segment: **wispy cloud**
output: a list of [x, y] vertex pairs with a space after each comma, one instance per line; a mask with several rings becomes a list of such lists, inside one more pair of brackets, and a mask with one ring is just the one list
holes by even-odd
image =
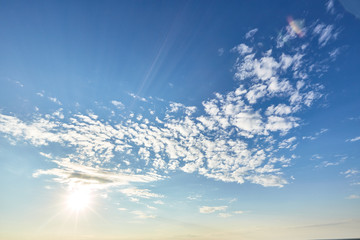
[[350, 139], [347, 139], [346, 142], [352, 142], [359, 141], [360, 140], [360, 136]]
[[199, 208], [199, 212], [201, 213], [210, 214], [208, 213], [213, 213], [217, 211], [225, 211], [227, 208], [227, 206], [203, 206]]
[[125, 107], [123, 103], [119, 101], [115, 100], [112, 100], [111, 102], [115, 107], [119, 109], [123, 109]]
[[157, 217], [154, 215], [147, 214], [141, 211], [138, 210], [130, 212], [136, 216], [136, 218], [143, 219], [151, 219]]
[[246, 39], [252, 38], [256, 33], [258, 30], [259, 29], [255, 28], [251, 30], [246, 33], [245, 36]]
[[57, 98], [53, 97], [49, 97], [48, 99], [53, 102], [59, 105], [63, 105], [62, 104]]
[[354, 199], [360, 199], [360, 195], [359, 195], [354, 194], [350, 195], [346, 198], [351, 200]]
[[331, 13], [332, 14], [336, 13], [335, 12], [334, 4], [334, 0], [328, 0], [326, 4], [325, 4], [327, 12]]
[[224, 48], [219, 48], [218, 51], [218, 56], [222, 56], [224, 53]]
[[161, 198], [165, 196], [161, 195], [150, 192], [150, 190], [146, 189], [131, 188], [127, 188], [125, 189], [121, 189], [120, 192], [121, 192], [128, 196], [133, 197], [139, 197], [148, 199], [149, 198]]
[[338, 34], [333, 25], [326, 25], [322, 23], [320, 23], [316, 25], [313, 30], [313, 34], [316, 36], [318, 36], [318, 44], [321, 46], [319, 47], [324, 47], [330, 40], [335, 39], [337, 38]]
[[303, 136], [302, 139], [312, 140], [316, 140], [319, 136], [329, 131], [327, 130], [329, 129], [323, 128], [322, 129], [314, 134], [315, 135], [309, 136]]
[[143, 102], [147, 102], [149, 100], [145, 99], [147, 98], [141, 97], [133, 93], [129, 93], [129, 95], [135, 99]]

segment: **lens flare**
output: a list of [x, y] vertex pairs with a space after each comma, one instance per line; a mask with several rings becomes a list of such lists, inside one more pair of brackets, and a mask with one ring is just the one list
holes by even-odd
[[89, 207], [89, 206], [91, 202], [91, 196], [89, 192], [89, 191], [83, 189], [79, 189], [70, 193], [67, 198], [67, 204], [68, 208], [72, 210], [77, 212], [82, 211]]

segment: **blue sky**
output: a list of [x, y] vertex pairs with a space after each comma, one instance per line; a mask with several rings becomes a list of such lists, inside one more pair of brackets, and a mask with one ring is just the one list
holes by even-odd
[[38, 1], [3, 1], [0, 8], [0, 192], [0, 237], [6, 239], [263, 239], [307, 239], [359, 237], [360, 211], [360, 104], [359, 62], [360, 42], [360, 10], [356, 0], [336, 1]]

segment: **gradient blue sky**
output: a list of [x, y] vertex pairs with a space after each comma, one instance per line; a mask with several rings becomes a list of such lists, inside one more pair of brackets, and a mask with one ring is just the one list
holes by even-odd
[[[360, 4], [354, 0], [335, 1], [0, 1], [0, 238], [5, 239], [268, 239], [307, 239], [360, 237], [360, 68]], [[69, 210], [68, 197], [79, 190], [87, 193], [91, 203], [82, 211]]]

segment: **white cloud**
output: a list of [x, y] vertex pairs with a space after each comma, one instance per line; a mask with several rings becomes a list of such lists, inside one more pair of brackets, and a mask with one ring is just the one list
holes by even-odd
[[133, 93], [129, 93], [129, 95], [135, 99], [141, 101], [146, 102], [149, 100], [145, 99], [147, 98], [141, 97]]
[[237, 211], [234, 211], [234, 214], [243, 214], [245, 212], [243, 211], [239, 211], [241, 210]]
[[352, 169], [348, 169], [347, 171], [343, 172], [340, 173], [343, 174], [344, 174], [346, 178], [348, 178], [358, 175], [360, 172], [358, 170]]
[[310, 160], [318, 160], [323, 158], [324, 157], [318, 154], [315, 154], [311, 156]]
[[290, 26], [289, 25], [285, 27], [285, 30], [282, 30], [278, 35], [276, 39], [276, 47], [278, 48], [282, 48], [287, 42], [296, 38], [298, 38], [297, 37], [296, 33], [292, 30]]
[[232, 214], [226, 213], [219, 213], [219, 216], [223, 218], [227, 218], [232, 216]]
[[116, 100], [112, 100], [111, 102], [115, 107], [119, 109], [123, 109], [124, 108], [124, 104], [121, 102]]
[[329, 130], [325, 128], [323, 128], [318, 132], [317, 132], [312, 136], [303, 136], [302, 139], [306, 139], [313, 140], [317, 139], [319, 136], [327, 132]]
[[328, 0], [326, 4], [325, 4], [327, 12], [332, 13], [330, 14], [334, 14], [335, 13], [334, 2], [333, 0]]
[[346, 142], [352, 142], [359, 141], [360, 140], [360, 136], [350, 139], [347, 139]]
[[337, 48], [329, 52], [329, 56], [334, 60], [335, 60], [335, 58], [339, 55], [341, 51], [340, 52], [340, 48]]
[[252, 38], [256, 33], [258, 30], [259, 29], [255, 28], [251, 30], [246, 33], [245, 36], [246, 39]]
[[[290, 134], [303, 121], [293, 114], [312, 106], [321, 96], [321, 87], [309, 81], [307, 74], [313, 62], [310, 46], [301, 45], [290, 50], [268, 48], [264, 51], [254, 52], [255, 46], [249, 46], [242, 43], [233, 48], [233, 52], [238, 56], [234, 67], [234, 77], [238, 85], [234, 90], [222, 94], [216, 93], [214, 97], [204, 100], [199, 110], [194, 106], [171, 102], [166, 109], [157, 109], [156, 113], [165, 112], [165, 117], [142, 114], [138, 112], [132, 113], [117, 121], [106, 122], [91, 112], [65, 115], [61, 111], [43, 116], [38, 113], [30, 120], [22, 120], [16, 117], [0, 113], [0, 132], [13, 142], [22, 141], [39, 147], [50, 145], [65, 150], [57, 156], [51, 155], [56, 167], [51, 169], [37, 170], [33, 176], [51, 175], [55, 181], [70, 185], [77, 184], [89, 184], [95, 188], [116, 187], [134, 201], [139, 201], [139, 197], [146, 198], [162, 196], [145, 189], [138, 189], [132, 186], [136, 183], [147, 183], [164, 179], [169, 172], [176, 171], [199, 174], [208, 178], [220, 181], [241, 183], [250, 182], [267, 187], [274, 186], [281, 187], [288, 182], [283, 171], [290, 163], [292, 157], [276, 156], [279, 148], [292, 150], [295, 146], [295, 137]], [[289, 30], [280, 40], [283, 44], [293, 38]], [[146, 99], [132, 93], [128, 94], [135, 99], [146, 102]], [[112, 100], [114, 107], [123, 107], [122, 103]], [[329, 40], [323, 37], [322, 44]]]
[[19, 86], [23, 88], [25, 86], [19, 81], [15, 81], [15, 83]]
[[295, 149], [296, 145], [296, 144], [293, 143], [296, 141], [296, 137], [292, 137], [287, 139], [286, 139], [279, 143], [279, 148], [282, 148], [293, 149], [291, 150]]
[[287, 184], [287, 181], [279, 176], [273, 175], [268, 175], [262, 174], [260, 175], [254, 175], [247, 177], [247, 179], [254, 183], [259, 184], [265, 186], [272, 186], [283, 187], [283, 185]]
[[209, 213], [213, 213], [217, 211], [225, 211], [227, 208], [227, 206], [203, 206], [199, 208], [199, 212], [202, 213], [208, 214]]
[[149, 215], [141, 211], [138, 210], [130, 212], [136, 216], [136, 218], [143, 219], [152, 219], [157, 217], [154, 215]]
[[253, 48], [250, 47], [245, 44], [242, 43], [232, 49], [232, 51], [237, 51], [240, 55], [244, 55], [248, 54], [252, 52]]
[[59, 105], [63, 105], [62, 104], [57, 98], [53, 97], [49, 97], [49, 100]]
[[326, 25], [322, 23], [320, 23], [315, 26], [313, 30], [313, 34], [316, 36], [318, 36], [318, 42], [320, 46], [320, 47], [324, 47], [331, 39], [336, 39], [338, 34], [337, 32], [334, 32], [334, 26], [332, 25]]
[[128, 188], [124, 189], [122, 189], [119, 191], [130, 197], [139, 197], [148, 199], [149, 198], [161, 198], [165, 196], [161, 195], [150, 192], [150, 190], [146, 189]]
[[157, 200], [152, 203], [157, 204], [161, 205], [166, 204], [164, 202], [160, 200]]
[[267, 108], [265, 114], [269, 116], [270, 115], [277, 115], [281, 116], [284, 115], [288, 115], [292, 113], [293, 112], [293, 108], [287, 105], [283, 104], [279, 104], [276, 106], [272, 105]]

